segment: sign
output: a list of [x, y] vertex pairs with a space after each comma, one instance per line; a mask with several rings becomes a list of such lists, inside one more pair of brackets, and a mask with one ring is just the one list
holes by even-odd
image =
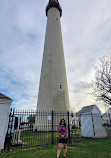
[[48, 120], [51, 120], [51, 116], [52, 115], [48, 116]]

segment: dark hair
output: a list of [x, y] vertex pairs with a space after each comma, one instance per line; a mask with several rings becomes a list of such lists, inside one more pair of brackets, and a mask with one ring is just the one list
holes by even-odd
[[59, 124], [60, 126], [62, 121], [63, 120], [64, 120], [64, 125], [66, 128], [66, 123], [64, 119], [62, 119], [61, 120]]

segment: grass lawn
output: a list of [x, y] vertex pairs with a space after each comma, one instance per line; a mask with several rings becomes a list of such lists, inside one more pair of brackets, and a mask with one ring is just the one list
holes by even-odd
[[[52, 132], [35, 132], [32, 130], [28, 130], [30, 131], [21, 131], [20, 139], [22, 142], [22, 147], [30, 146], [33, 145], [37, 145], [46, 144], [48, 144], [46, 143], [51, 144]], [[81, 135], [78, 133], [81, 133], [79, 128], [76, 132], [80, 135], [78, 136], [72, 135], [72, 139], [73, 139], [75, 140], [77, 136], [77, 140], [79, 136], [81, 139]], [[53, 132], [54, 143], [55, 142], [57, 142], [58, 136], [57, 132]]]
[[[111, 138], [107, 138], [105, 139], [91, 140], [82, 142], [74, 143], [69, 146], [67, 152], [67, 158], [111, 158]], [[11, 153], [3, 154], [0, 155], [0, 158], [56, 158], [57, 146], [52, 146], [54, 147], [49, 147], [42, 149], [44, 148], [39, 149], [29, 150], [18, 150]], [[60, 157], [61, 158], [62, 158], [63, 152], [63, 148]]]
[[20, 139], [23, 143], [24, 147], [26, 145], [24, 144], [29, 145], [36, 145], [48, 143], [51, 143], [51, 132], [39, 132], [27, 131], [23, 131], [22, 133], [21, 131], [21, 135]]
[[[26, 148], [26, 146], [36, 145], [47, 144], [51, 144], [52, 132], [34, 132], [31, 130], [29, 131], [22, 131], [21, 134], [20, 139], [22, 142], [22, 147]], [[57, 142], [58, 135], [57, 132], [55, 132], [53, 133], [54, 139], [54, 141]]]

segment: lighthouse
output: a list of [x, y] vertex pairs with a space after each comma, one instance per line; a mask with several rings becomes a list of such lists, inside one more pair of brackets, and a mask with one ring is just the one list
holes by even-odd
[[46, 31], [44, 48], [42, 64], [39, 89], [38, 97], [37, 110], [45, 110], [49, 111], [53, 110], [54, 111], [68, 111], [70, 110], [69, 99], [67, 81], [66, 72], [64, 54], [63, 44], [61, 28], [61, 23], [60, 19], [62, 16], [62, 9], [60, 5], [58, 0], [49, 0], [48, 4], [46, 8], [47, 24]]

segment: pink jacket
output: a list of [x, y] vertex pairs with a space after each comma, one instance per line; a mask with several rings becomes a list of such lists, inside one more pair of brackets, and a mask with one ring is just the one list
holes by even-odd
[[64, 139], [68, 138], [68, 127], [66, 126], [67, 127], [59, 125], [57, 131], [58, 135], [59, 133], [59, 138], [62, 138], [62, 135], [64, 135]]

